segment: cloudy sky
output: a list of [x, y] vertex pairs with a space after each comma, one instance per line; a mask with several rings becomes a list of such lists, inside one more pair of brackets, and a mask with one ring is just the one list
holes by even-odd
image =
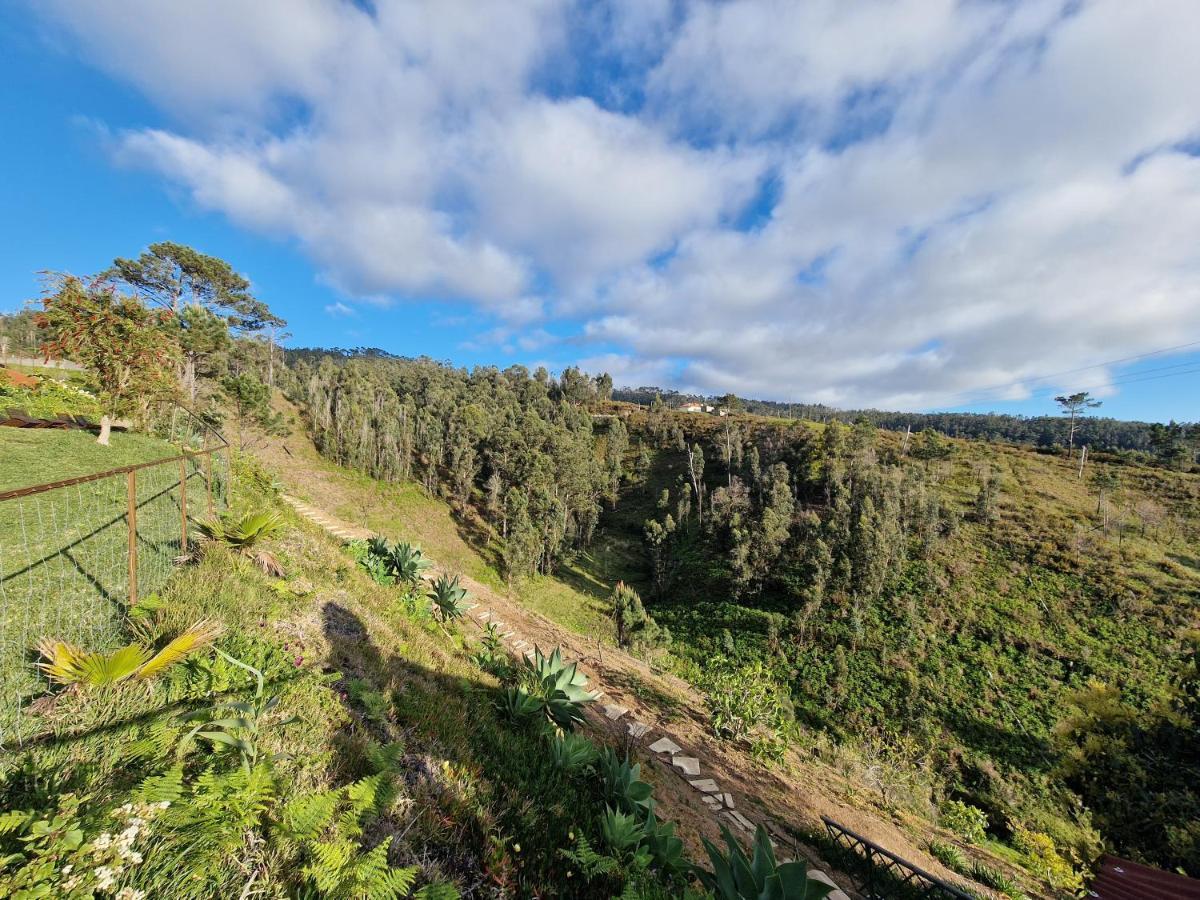
[[1200, 4], [1192, 0], [866, 0], [553, 2], [273, 0], [164, 3], [153, 0], [38, 0], [0, 12], [6, 182], [1, 284], [7, 306], [31, 293], [37, 268], [94, 269], [164, 237], [227, 256], [292, 323], [296, 344], [368, 345], [473, 363], [579, 364], [629, 383], [848, 405], [1046, 410], [1055, 391], [1090, 388], [1117, 414], [1200, 419], [1200, 100]]

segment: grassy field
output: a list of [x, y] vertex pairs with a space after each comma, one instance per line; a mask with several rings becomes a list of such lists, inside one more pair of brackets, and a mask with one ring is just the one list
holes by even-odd
[[[120, 475], [0, 502], [0, 737], [23, 699], [40, 686], [24, 662], [36, 639], [49, 636], [109, 648], [119, 639], [119, 623], [128, 594], [127, 476]], [[144, 435], [114, 433], [111, 447], [102, 447], [85, 431], [0, 428], [0, 491], [49, 482], [178, 455], [170, 444]], [[178, 464], [141, 469], [137, 476], [137, 575], [141, 594], [150, 593], [164, 582], [181, 552], [181, 512]], [[193, 523], [207, 514], [207, 489], [198, 461], [188, 461], [189, 520]], [[217, 462], [216, 502], [220, 502], [222, 464]]]

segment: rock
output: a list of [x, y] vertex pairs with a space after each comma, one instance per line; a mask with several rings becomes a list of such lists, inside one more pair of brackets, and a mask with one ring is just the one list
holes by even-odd
[[744, 830], [752, 832], [755, 830], [754, 824], [739, 812], [737, 810], [728, 812], [728, 815], [736, 821]]
[[680, 752], [681, 748], [669, 738], [665, 737], [650, 745], [649, 749], [653, 752], [658, 753], [668, 753], [674, 755]]
[[634, 739], [641, 739], [652, 730], [650, 725], [641, 722], [631, 721], [628, 725], [628, 732]]
[[700, 770], [699, 761], [696, 757], [687, 757], [677, 756], [672, 759], [672, 765], [679, 769], [683, 774], [691, 776], [699, 775]]
[[712, 779], [701, 779], [699, 780], [693, 780], [689, 782], [695, 789], [705, 794], [716, 794], [720, 792], [720, 786]]

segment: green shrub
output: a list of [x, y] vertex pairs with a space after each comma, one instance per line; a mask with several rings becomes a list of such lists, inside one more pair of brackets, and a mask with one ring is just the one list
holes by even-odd
[[960, 874], [967, 874], [969, 869], [968, 861], [962, 851], [955, 845], [933, 840], [928, 843], [928, 850], [931, 855], [948, 868]]
[[769, 670], [760, 660], [748, 666], [737, 668], [726, 665], [718, 665], [702, 676], [700, 687], [704, 690], [713, 731], [719, 737], [731, 740], [751, 739], [762, 755], [773, 755], [784, 748], [784, 730], [788, 721], [788, 716], [781, 698], [781, 692]]
[[966, 840], [974, 844], [982, 843], [985, 839], [988, 822], [986, 814], [981, 809], [958, 800], [949, 800], [941, 807], [940, 820], [941, 825]]
[[1073, 893], [1083, 888], [1083, 879], [1068, 860], [1061, 855], [1052, 838], [1044, 833], [1027, 829], [1018, 824], [1014, 826], [1013, 845], [1023, 853], [1025, 867], [1046, 881], [1057, 890]]

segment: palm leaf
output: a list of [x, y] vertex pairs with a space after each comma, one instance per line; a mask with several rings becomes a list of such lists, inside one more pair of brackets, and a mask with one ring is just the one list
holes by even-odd
[[50, 680], [63, 684], [74, 684], [82, 680], [83, 672], [79, 662], [88, 655], [79, 647], [59, 640], [44, 638], [38, 641], [36, 647], [43, 659], [37, 666]]
[[216, 622], [199, 621], [173, 639], [145, 662], [135, 674], [139, 680], [153, 677], [190, 654], [212, 643], [221, 633], [221, 626]]
[[79, 660], [82, 673], [82, 682], [90, 686], [98, 686], [112, 684], [125, 680], [135, 675], [151, 656], [151, 650], [134, 644], [130, 644], [110, 653], [95, 652], [86, 654]]

